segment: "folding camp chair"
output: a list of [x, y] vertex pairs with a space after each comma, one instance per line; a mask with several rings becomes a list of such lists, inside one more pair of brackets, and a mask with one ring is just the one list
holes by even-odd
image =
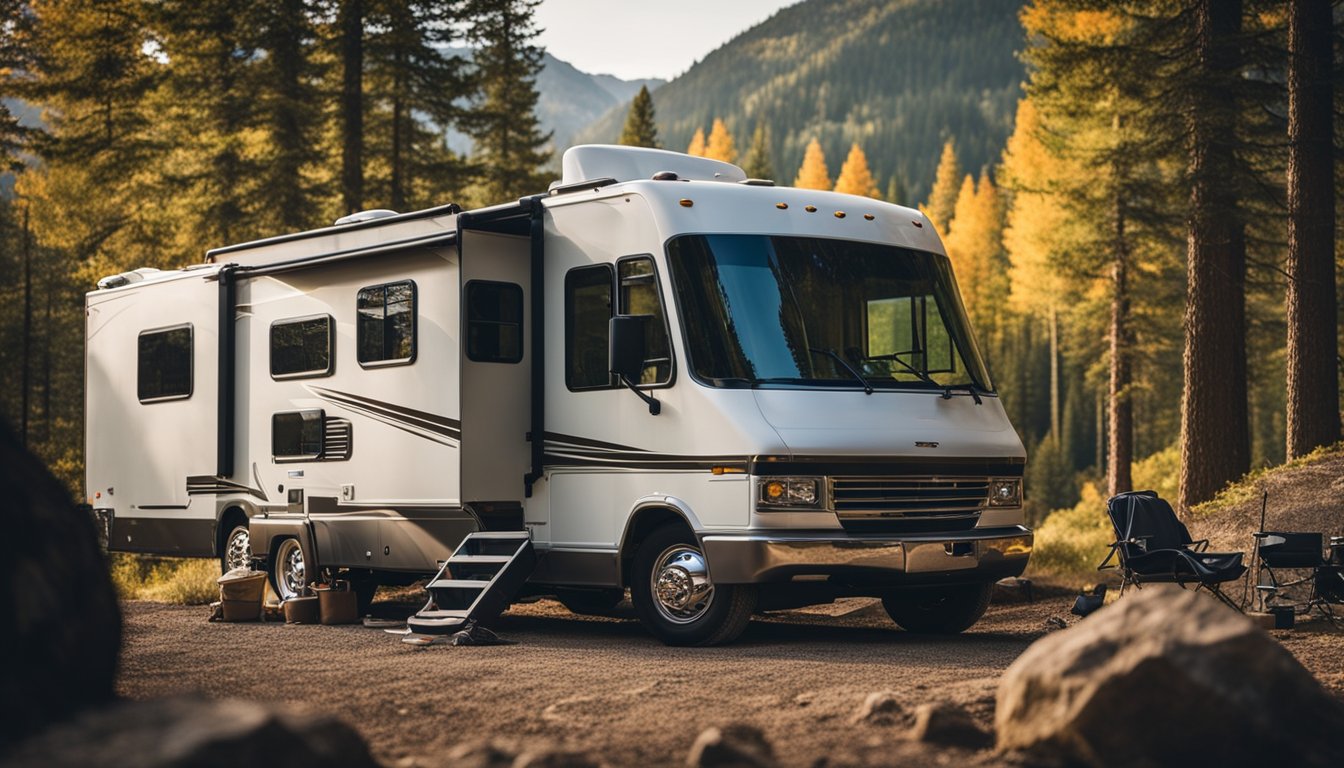
[[1258, 559], [1257, 588], [1262, 607], [1268, 609], [1276, 605], [1291, 606], [1297, 614], [1308, 614], [1315, 608], [1329, 621], [1336, 623], [1332, 605], [1344, 605], [1344, 565], [1327, 561], [1323, 554], [1323, 535], [1319, 533], [1301, 532], [1261, 531], [1254, 534]]
[[[1228, 606], [1242, 611], [1221, 589], [1222, 584], [1240, 579], [1248, 571], [1242, 563], [1243, 553], [1208, 553], [1208, 540], [1194, 541], [1169, 504], [1152, 491], [1120, 493], [1107, 501], [1107, 512], [1117, 538], [1098, 570], [1118, 568], [1122, 576], [1121, 595], [1130, 584], [1138, 588], [1147, 583], [1175, 583], [1184, 587], [1194, 583], [1196, 590], [1205, 589]], [[1118, 564], [1110, 566], [1111, 560], [1118, 557]]]

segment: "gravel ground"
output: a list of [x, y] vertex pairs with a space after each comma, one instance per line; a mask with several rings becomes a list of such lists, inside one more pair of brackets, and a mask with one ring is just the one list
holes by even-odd
[[[994, 696], [1000, 674], [1028, 645], [1052, 629], [1050, 622], [1078, 620], [1066, 612], [1073, 598], [1059, 594], [1030, 604], [995, 605], [969, 633], [951, 638], [922, 638], [897, 630], [877, 605], [861, 601], [757, 619], [737, 643], [726, 648], [680, 649], [662, 646], [631, 620], [577, 617], [550, 600], [515, 606], [498, 622], [498, 631], [516, 645], [490, 647], [408, 646], [381, 630], [349, 627], [206, 623], [206, 609], [141, 602], [125, 603], [126, 637], [118, 689], [124, 697], [143, 698], [193, 692], [309, 707], [341, 716], [363, 734], [377, 758], [390, 766], [448, 766], [448, 753], [460, 743], [491, 739], [508, 747], [583, 750], [611, 765], [681, 765], [698, 733], [706, 727], [746, 722], [763, 730], [783, 766], [922, 764], [988, 765], [1001, 761], [989, 751], [938, 750], [903, 739], [909, 718], [889, 724], [855, 723], [854, 715], [870, 692], [892, 691], [908, 715], [918, 704], [953, 701], [967, 708], [985, 730], [992, 730]], [[1329, 689], [1344, 697], [1344, 633], [1316, 621], [1276, 635]], [[382, 601], [374, 607], [385, 615], [414, 609]]]

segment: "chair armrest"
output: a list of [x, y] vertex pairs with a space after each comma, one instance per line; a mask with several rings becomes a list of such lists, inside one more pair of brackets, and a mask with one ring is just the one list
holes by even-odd
[[1203, 540], [1192, 541], [1187, 547], [1193, 550], [1193, 551], [1202, 553], [1207, 550], [1209, 543], [1209, 539], [1201, 539]]
[[1107, 555], [1100, 565], [1097, 568], [1098, 571], [1105, 570], [1109, 568], [1117, 568], [1119, 565], [1107, 565], [1115, 557], [1121, 544], [1126, 542], [1115, 541], [1109, 545], [1109, 551]]

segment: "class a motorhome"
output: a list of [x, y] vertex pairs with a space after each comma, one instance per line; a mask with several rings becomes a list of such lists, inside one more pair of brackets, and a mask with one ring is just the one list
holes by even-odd
[[879, 596], [896, 623], [913, 632], [961, 632], [984, 613], [993, 581], [1023, 572], [1033, 543], [1021, 508], [1024, 450], [998, 398], [961, 303], [948, 258], [930, 221], [918, 211], [856, 196], [773, 186], [728, 163], [652, 149], [582, 145], [564, 153], [563, 178], [544, 193], [473, 211], [451, 205], [411, 213], [369, 212], [321, 229], [214, 249], [200, 265], [172, 271], [139, 270], [106, 278], [87, 297], [87, 493], [111, 550], [219, 558], [224, 568], [255, 563], [268, 570], [280, 598], [298, 596], [319, 573], [342, 574], [367, 602], [379, 584], [409, 584], [438, 570], [469, 535], [522, 535], [536, 555], [520, 594], [554, 595], [577, 612], [609, 611], [627, 592], [644, 626], [668, 644], [713, 644], [734, 640], [753, 612], [827, 602], [845, 596]]

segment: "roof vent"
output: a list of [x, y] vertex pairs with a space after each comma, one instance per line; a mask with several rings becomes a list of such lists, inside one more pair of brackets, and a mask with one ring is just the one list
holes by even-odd
[[147, 277], [157, 274], [161, 271], [154, 268], [141, 268], [136, 270], [102, 278], [97, 283], [98, 289], [103, 290], [120, 287], [142, 281]]
[[387, 217], [399, 215], [397, 212], [389, 209], [371, 209], [357, 212], [343, 217], [336, 220], [334, 224], [337, 226], [364, 222]]

